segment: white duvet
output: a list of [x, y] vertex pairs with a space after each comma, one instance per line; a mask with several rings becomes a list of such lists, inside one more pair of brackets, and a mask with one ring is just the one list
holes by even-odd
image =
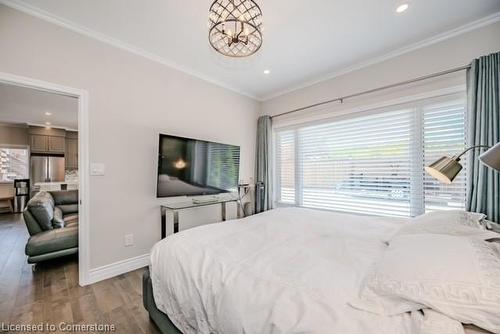
[[414, 333], [434, 333], [433, 327], [440, 328], [436, 333], [462, 333], [453, 322], [434, 314], [431, 320], [425, 325], [425, 317], [420, 311], [391, 317], [384, 317], [355, 309], [348, 304], [357, 296], [361, 281], [369, 266], [380, 257], [386, 247], [385, 243], [407, 219], [373, 217], [344, 214], [298, 208], [281, 208], [243, 219], [208, 225], [180, 232], [157, 243], [152, 250], [150, 267], [155, 302], [160, 310], [167, 314], [174, 324], [185, 334], [200, 333], [252, 334], [281, 333], [397, 334]]

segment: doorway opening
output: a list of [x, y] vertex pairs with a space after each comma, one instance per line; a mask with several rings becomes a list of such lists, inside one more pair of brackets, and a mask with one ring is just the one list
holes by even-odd
[[[0, 248], [8, 249], [15, 261], [9, 261], [9, 266], [4, 266], [2, 270], [13, 270], [20, 273], [12, 276], [22, 280], [31, 275], [33, 280], [44, 280], [63, 272], [67, 287], [76, 284], [82, 286], [88, 284], [89, 263], [88, 258], [88, 182], [87, 178], [88, 154], [88, 128], [87, 93], [81, 90], [0, 72]], [[25, 270], [31, 265], [35, 271]], [[1, 229], [2, 225], [9, 229]], [[1, 233], [5, 230], [10, 233]]]

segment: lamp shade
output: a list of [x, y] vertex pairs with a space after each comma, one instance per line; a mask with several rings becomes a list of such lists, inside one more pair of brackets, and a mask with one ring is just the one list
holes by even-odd
[[451, 184], [463, 167], [459, 162], [461, 159], [451, 158], [444, 156], [439, 159], [425, 168], [426, 172], [441, 182], [448, 184]]
[[479, 157], [480, 161], [485, 165], [493, 169], [500, 171], [500, 143], [497, 143], [497, 144], [488, 150]]

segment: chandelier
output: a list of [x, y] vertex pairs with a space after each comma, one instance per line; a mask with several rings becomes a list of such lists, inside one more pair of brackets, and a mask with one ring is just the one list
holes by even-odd
[[209, 12], [209, 41], [212, 47], [218, 52], [226, 56], [235, 57], [246, 57], [255, 53], [260, 49], [263, 40], [262, 35], [262, 12], [259, 6], [253, 0], [215, 0], [210, 7]]

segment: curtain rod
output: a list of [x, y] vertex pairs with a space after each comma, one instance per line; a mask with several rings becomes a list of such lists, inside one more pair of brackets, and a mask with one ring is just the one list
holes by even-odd
[[339, 101], [342, 102], [347, 99], [384, 90], [425, 80], [449, 74], [457, 72], [468, 69], [472, 66], [470, 65], [463, 66], [451, 69], [412, 79], [376, 88], [364, 91], [357, 93], [336, 98], [317, 103], [285, 112], [271, 116], [271, 118], [275, 118], [298, 112], [323, 105]]

